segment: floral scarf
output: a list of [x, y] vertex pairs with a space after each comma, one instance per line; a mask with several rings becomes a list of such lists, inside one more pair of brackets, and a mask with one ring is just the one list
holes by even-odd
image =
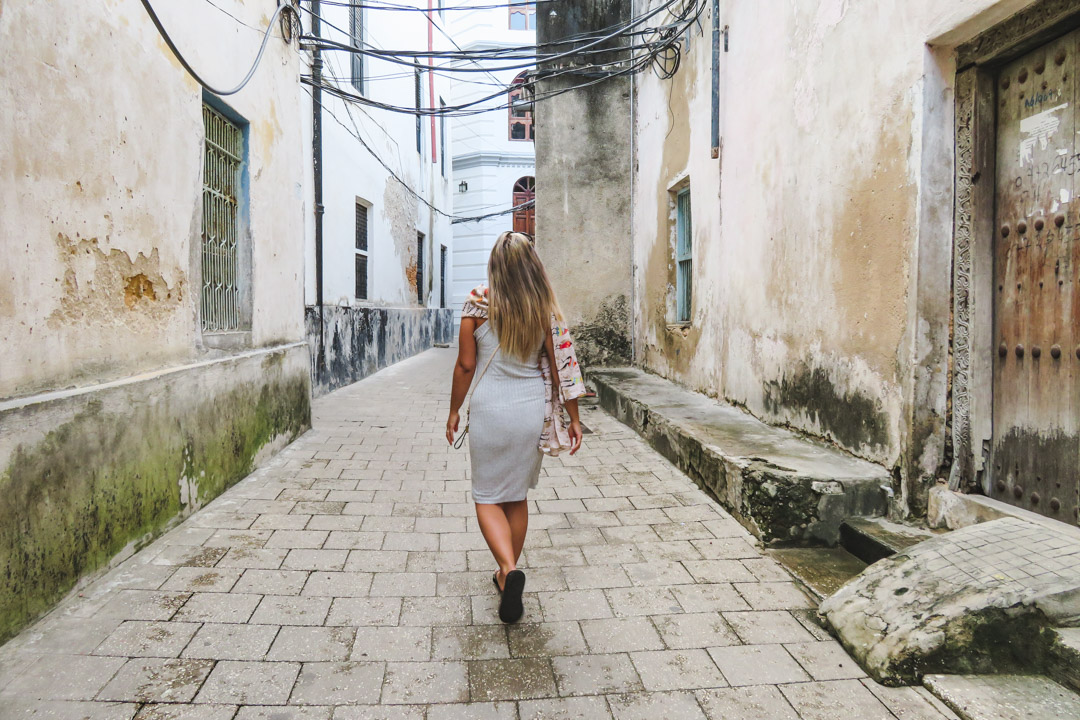
[[[551, 330], [558, 381], [555, 385], [547, 352], [541, 352], [539, 363], [545, 386], [545, 420], [539, 443], [540, 450], [555, 457], [562, 450], [570, 447], [569, 427], [570, 421], [565, 409], [565, 403], [586, 394], [585, 385], [569, 331], [553, 313], [551, 320]], [[467, 317], [488, 318], [488, 287], [479, 285], [471, 291], [463, 306], [462, 314]]]

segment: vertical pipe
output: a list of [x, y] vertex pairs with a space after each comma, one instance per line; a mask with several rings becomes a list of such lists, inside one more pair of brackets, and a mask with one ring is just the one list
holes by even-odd
[[[323, 295], [323, 194], [321, 85], [323, 64], [319, 47], [315, 45], [313, 52], [312, 70], [313, 88], [312, 120], [313, 124], [312, 146], [315, 236], [315, 283], [318, 320], [318, 330], [316, 368], [316, 380], [321, 380], [325, 367], [325, 327], [323, 309], [324, 302]], [[320, 8], [320, 0], [311, 0], [311, 14], [312, 18], [311, 35], [318, 37], [321, 31]]]
[[719, 158], [720, 134], [720, 93], [719, 82], [720, 40], [721, 32], [719, 22], [719, 0], [712, 0], [712, 18], [713, 22], [712, 41], [712, 71], [711, 75], [712, 83], [712, 116], [711, 135], [712, 143], [711, 158]]

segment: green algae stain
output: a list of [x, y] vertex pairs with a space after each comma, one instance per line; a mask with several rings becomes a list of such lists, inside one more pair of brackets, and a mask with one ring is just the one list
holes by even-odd
[[[54, 429], [33, 447], [19, 446], [0, 476], [0, 643], [8, 639], [62, 598], [84, 574], [99, 569], [132, 541], [144, 543], [167, 527], [179, 514], [199, 507], [251, 472], [258, 450], [276, 438], [294, 439], [310, 425], [309, 383], [306, 377], [282, 378], [278, 368], [263, 368], [277, 380], [237, 386], [222, 394], [208, 393], [196, 400], [174, 396], [168, 391], [133, 405], [127, 414], [104, 411], [100, 402], [89, 401], [71, 420]], [[180, 492], [184, 479], [195, 494]]]

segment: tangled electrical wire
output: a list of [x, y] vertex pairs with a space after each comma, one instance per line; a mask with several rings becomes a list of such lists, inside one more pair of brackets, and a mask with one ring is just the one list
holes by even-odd
[[[666, 0], [655, 8], [621, 23], [590, 33], [572, 35], [553, 42], [532, 45], [477, 50], [425, 51], [380, 49], [361, 42], [360, 46], [316, 35], [304, 34], [300, 39], [313, 48], [357, 54], [404, 66], [414, 71], [441, 73], [492, 73], [509, 70], [527, 70], [524, 80], [497, 86], [494, 91], [464, 103], [433, 108], [394, 105], [345, 89], [343, 79], [330, 76], [332, 83], [305, 75], [300, 80], [310, 86], [318, 85], [324, 91], [342, 100], [378, 109], [417, 116], [458, 117], [511, 108], [508, 92], [519, 89], [534, 103], [613, 79], [639, 73], [651, 68], [662, 80], [672, 77], [680, 67], [684, 35], [699, 23], [707, 3], [702, 0]], [[546, 89], [537, 86], [563, 76], [573, 79], [574, 83]], [[390, 9], [386, 4], [338, 2], [331, 3], [339, 6]], [[646, 24], [667, 11], [672, 19], [656, 25]], [[348, 36], [348, 32], [319, 17], [321, 23]], [[440, 64], [419, 65], [420, 60], [441, 60]], [[499, 98], [507, 98], [506, 102], [494, 105], [489, 104]], [[314, 15], [311, 9], [304, 6], [306, 13]]]

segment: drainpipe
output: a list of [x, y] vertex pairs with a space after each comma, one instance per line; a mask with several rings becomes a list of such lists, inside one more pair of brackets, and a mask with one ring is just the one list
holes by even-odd
[[[315, 281], [318, 328], [316, 367], [316, 380], [321, 381], [325, 368], [325, 335], [323, 285], [323, 222], [324, 208], [323, 204], [322, 129], [322, 118], [321, 87], [323, 62], [320, 48], [316, 44], [313, 50], [312, 72], [313, 86], [312, 96], [313, 100], [312, 113], [313, 131], [312, 140], [313, 144], [312, 151], [315, 224]], [[314, 36], [319, 36], [321, 31], [320, 10], [320, 0], [311, 0], [312, 27], [310, 32]]]

